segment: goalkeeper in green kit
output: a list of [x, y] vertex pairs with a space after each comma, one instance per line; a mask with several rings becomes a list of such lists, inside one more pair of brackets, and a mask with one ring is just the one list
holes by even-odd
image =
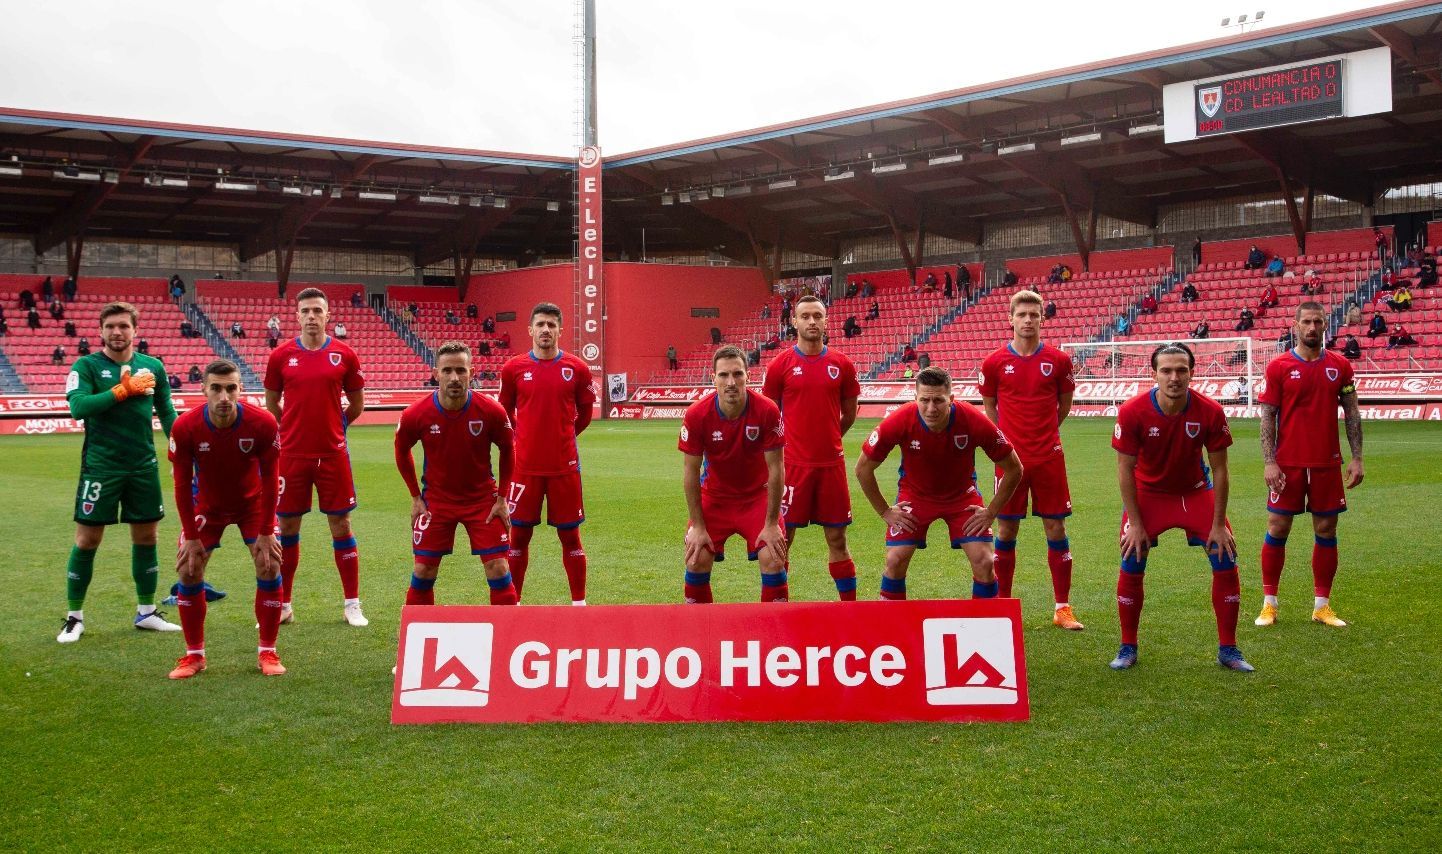
[[112, 302], [100, 310], [102, 349], [77, 360], [67, 378], [66, 393], [72, 417], [84, 421], [85, 437], [74, 514], [76, 536], [67, 567], [68, 612], [57, 641], [71, 644], [84, 634], [83, 602], [93, 573], [94, 559], [107, 525], [125, 522], [131, 529], [131, 567], [137, 594], [136, 629], [167, 632], [180, 631], [180, 626], [166, 621], [154, 606], [158, 577], [157, 526], [164, 513], [152, 424], [153, 412], [168, 437], [176, 416], [163, 362], [133, 350], [138, 318], [136, 307], [124, 302]]

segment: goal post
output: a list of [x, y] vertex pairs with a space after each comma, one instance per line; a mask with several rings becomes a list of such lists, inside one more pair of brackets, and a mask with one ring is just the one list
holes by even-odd
[[1064, 343], [1059, 346], [1073, 359], [1076, 380], [1088, 391], [1087, 402], [1118, 404], [1133, 394], [1152, 386], [1151, 356], [1155, 349], [1165, 344], [1180, 343], [1191, 349], [1195, 356], [1192, 387], [1223, 404], [1251, 406], [1258, 380], [1265, 370], [1265, 361], [1272, 357], [1271, 349], [1248, 337], [1224, 337], [1193, 340], [1122, 340]]

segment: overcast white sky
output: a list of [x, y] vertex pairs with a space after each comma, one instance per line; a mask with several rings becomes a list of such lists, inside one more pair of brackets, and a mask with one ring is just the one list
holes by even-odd
[[[573, 0], [243, 0], [60, 0], [0, 0], [0, 106], [450, 147], [567, 155], [574, 153]], [[679, 0], [598, 0], [601, 145], [610, 155], [1222, 36], [1221, 17], [1266, 9], [1265, 25], [1273, 27], [1378, 4], [1342, 0], [1262, 0], [1174, 3], [1163, 0], [1003, 3], [915, 0], [804, 2], [765, 0], [701, 3]]]

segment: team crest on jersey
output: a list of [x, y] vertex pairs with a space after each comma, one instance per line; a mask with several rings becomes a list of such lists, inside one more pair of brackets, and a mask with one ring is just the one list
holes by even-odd
[[1185, 422], [1185, 428], [1187, 436], [1194, 439], [1198, 437], [1200, 433], [1201, 426], [1200, 422]]
[[827, 372], [829, 377], [834, 380], [839, 379], [840, 371], [839, 367], [835, 365], [828, 365]]
[[573, 369], [569, 367], [561, 367], [560, 373], [563, 380], [568, 382], [572, 380], [574, 373]]
[[1053, 369], [1053, 363], [1047, 362], [1041, 362], [1039, 365], [1041, 374], [1045, 377], [1049, 377], [1052, 373]]
[[328, 354], [330, 363], [334, 366], [340, 366], [342, 361], [342, 354], [338, 352], [333, 352]]
[[1339, 372], [1337, 368], [1332, 367], [1328, 367], [1324, 370], [1329, 381], [1336, 381], [1339, 376]]
[[760, 429], [759, 425], [747, 425], [745, 429], [745, 435], [747, 440], [754, 441], [760, 436]]
[[239, 449], [240, 449], [242, 453], [250, 453], [254, 445], [254, 439], [250, 437], [245, 437], [238, 440]]
[[484, 426], [484, 420], [470, 420], [468, 424], [471, 435], [478, 436], [482, 433]]
[[958, 450], [963, 450], [969, 445], [969, 435], [954, 435], [953, 439], [955, 446]]

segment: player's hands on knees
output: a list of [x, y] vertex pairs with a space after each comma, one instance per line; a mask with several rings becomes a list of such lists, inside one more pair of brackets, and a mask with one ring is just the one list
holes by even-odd
[[410, 515], [412, 526], [413, 528], [420, 517], [428, 512], [423, 498], [415, 495], [412, 499]]
[[[714, 554], [714, 545], [706, 529], [700, 525], [693, 525], [687, 531], [684, 541], [685, 546], [684, 561], [687, 567], [693, 566], [703, 551]], [[764, 542], [766, 535], [764, 531], [761, 536]]]
[[962, 531], [963, 535], [969, 537], [981, 536], [984, 532], [989, 535], [995, 518], [988, 507], [981, 507], [976, 510], [964, 524]]
[[1226, 526], [1222, 525], [1213, 527], [1207, 539], [1206, 547], [1209, 554], [1216, 554], [1220, 557], [1225, 556], [1235, 561], [1237, 551], [1233, 534]]
[[785, 532], [779, 524], [764, 527], [758, 538], [777, 560], [784, 564], [787, 559], [789, 546]]
[[281, 547], [277, 537], [270, 532], [259, 536], [251, 546], [252, 555], [258, 568], [270, 573], [279, 571], [281, 560]]
[[194, 573], [200, 571], [203, 567], [207, 552], [202, 542], [198, 539], [185, 539], [179, 550], [177, 569], [182, 574]]
[[486, 522], [488, 523], [493, 519], [499, 519], [504, 526], [509, 529], [511, 525], [509, 507], [504, 497], [498, 496], [495, 501], [487, 517]]
[[1132, 556], [1139, 560], [1143, 559], [1147, 556], [1150, 546], [1150, 541], [1147, 533], [1141, 525], [1134, 522], [1129, 522], [1128, 526], [1124, 531], [1121, 538], [1121, 555], [1123, 559]]
[[1363, 461], [1359, 458], [1353, 458], [1346, 467], [1345, 474], [1345, 484], [1347, 489], [1351, 489], [1361, 484], [1364, 478]]
[[882, 518], [891, 529], [910, 532], [916, 530], [919, 524], [916, 516], [911, 513], [909, 505], [897, 504], [891, 506], [882, 514]]
[[1264, 481], [1271, 492], [1281, 494], [1285, 489], [1285, 476], [1280, 466], [1274, 462], [1264, 464]]

